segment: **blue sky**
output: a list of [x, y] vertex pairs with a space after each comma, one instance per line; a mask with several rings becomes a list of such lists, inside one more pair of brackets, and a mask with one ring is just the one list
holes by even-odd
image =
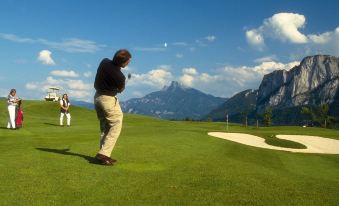
[[102, 58], [110, 58], [118, 48], [128, 48], [132, 54], [132, 63], [123, 72], [132, 74], [132, 79], [128, 84], [125, 92], [119, 97], [123, 100], [142, 96], [150, 92], [159, 90], [174, 80], [216, 96], [230, 97], [241, 90], [258, 88], [263, 75], [277, 69], [289, 69], [297, 64], [306, 56], [320, 54], [339, 56], [339, 1], [267, 1], [224, 1], [220, 0], [200, 1], [184, 1], [180, 0], [164, 1], [147, 0], [143, 1], [60, 1], [9, 1], [1, 1], [0, 13], [0, 96], [6, 96], [11, 88], [16, 88], [20, 97], [27, 99], [43, 99], [48, 86], [58, 86], [73, 99], [91, 101], [94, 92], [93, 83], [97, 67]]

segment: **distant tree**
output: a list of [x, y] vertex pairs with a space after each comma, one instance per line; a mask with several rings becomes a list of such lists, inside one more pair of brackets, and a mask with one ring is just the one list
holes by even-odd
[[335, 117], [330, 116], [329, 113], [329, 105], [327, 104], [322, 104], [321, 106], [320, 104], [319, 113], [319, 117], [321, 122], [323, 122], [323, 126], [326, 128], [327, 128], [329, 124], [333, 123], [335, 121]]
[[256, 127], [259, 128], [259, 120], [261, 117], [261, 115], [257, 113], [256, 112], [255, 118], [256, 116]]
[[240, 113], [241, 117], [241, 121], [243, 125], [243, 126], [247, 127], [248, 125], [248, 116], [247, 118], [248, 115], [246, 111], [244, 111]]
[[185, 120], [183, 121], [192, 121], [192, 119], [188, 117], [187, 117], [183, 119]]
[[314, 109], [313, 109], [310, 107], [302, 107], [302, 113], [308, 115], [312, 120], [313, 121], [319, 123], [322, 127], [327, 128], [329, 124], [333, 123], [335, 120], [335, 118], [329, 115], [329, 108], [328, 104], [322, 104]]
[[263, 114], [263, 124], [268, 127], [269, 126], [272, 124], [272, 109], [271, 107], [267, 107], [265, 110], [265, 112]]

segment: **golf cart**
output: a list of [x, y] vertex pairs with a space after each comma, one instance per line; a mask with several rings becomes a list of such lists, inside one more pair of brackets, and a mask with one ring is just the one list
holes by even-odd
[[46, 101], [58, 101], [60, 97], [59, 91], [60, 89], [56, 87], [51, 87], [48, 89], [47, 96], [45, 98]]

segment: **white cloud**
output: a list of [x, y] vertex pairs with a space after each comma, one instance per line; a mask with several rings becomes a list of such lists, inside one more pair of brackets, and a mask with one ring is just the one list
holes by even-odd
[[19, 43], [33, 43], [36, 41], [30, 38], [27, 38], [19, 37], [13, 34], [0, 33], [0, 38], [11, 41]]
[[56, 87], [63, 88], [62, 85], [63, 85], [63, 81], [55, 79], [52, 77], [47, 77], [45, 81], [41, 82], [29, 82], [25, 84], [26, 89], [31, 90], [35, 90], [41, 92], [47, 92], [48, 88], [51, 87]]
[[189, 68], [183, 68], [182, 71], [183, 74], [180, 78], [179, 76], [179, 80], [183, 85], [191, 87], [193, 86], [193, 81], [198, 77], [198, 73], [196, 69], [196, 68], [191, 67]]
[[52, 48], [53, 48], [65, 51], [71, 53], [94, 53], [100, 50], [100, 47], [104, 47], [104, 45], [98, 46], [95, 41], [86, 40], [75, 38], [70, 38], [72, 39], [66, 39], [61, 41], [63, 42], [55, 42], [47, 40], [41, 39], [38, 40], [39, 42]]
[[287, 41], [294, 43], [300, 44], [301, 43], [307, 43], [308, 40], [306, 36], [299, 31], [299, 29], [304, 27], [305, 25], [306, 20], [305, 16], [300, 14], [294, 13], [276, 13], [278, 14], [274, 14], [271, 18], [266, 19], [264, 22], [263, 28], [264, 32], [268, 32], [273, 35], [274, 38], [277, 38], [284, 42]]
[[74, 90], [70, 89], [69, 91], [68, 89], [68, 96], [71, 96], [69, 97], [74, 98], [88, 101], [88, 100], [91, 95], [89, 91], [81, 90]]
[[85, 72], [83, 73], [84, 77], [88, 77], [87, 78], [92, 76], [92, 72], [90, 71]]
[[39, 52], [38, 60], [44, 64], [49, 65], [55, 65], [55, 63], [51, 56], [52, 53], [48, 50], [43, 50]]
[[255, 59], [254, 62], [257, 63], [267, 62], [279, 60], [278, 59], [276, 55], [269, 55], [271, 56], [266, 56], [259, 58]]
[[253, 30], [246, 31], [246, 37], [249, 44], [255, 48], [259, 50], [264, 50], [262, 49], [266, 46], [265, 45], [264, 39], [262, 34], [255, 29], [251, 29]]
[[173, 77], [170, 71], [167, 70], [169, 70], [169, 66], [167, 65], [162, 65], [155, 69], [143, 74], [132, 74], [132, 77], [128, 84], [132, 86], [141, 84], [151, 86], [157, 88], [161, 88], [166, 85], [171, 81]]
[[26, 83], [25, 88], [28, 90], [34, 91], [38, 94], [34, 94], [37, 96], [38, 95], [45, 95], [49, 87], [56, 87], [60, 88], [62, 94], [63, 93], [68, 93], [71, 98], [75, 97], [76, 98], [82, 100], [86, 100], [86, 101], [91, 97], [92, 87], [92, 83], [85, 83], [85, 82], [81, 80], [65, 79], [57, 79], [50, 76], [43, 81], [41, 82], [30, 82]]
[[17, 36], [18, 35], [12, 34], [0, 33], [0, 38], [11, 41], [19, 43], [30, 43], [41, 44], [56, 49], [71, 53], [93, 53], [98, 51], [103, 47], [105, 47], [105, 45], [99, 45], [95, 42], [90, 40], [85, 40], [77, 38], [73, 38], [65, 39], [60, 42], [57, 42], [44, 39], [40, 38], [36, 39], [29, 38]]
[[133, 48], [135, 51], [148, 52], [162, 52], [166, 51], [166, 48], [164, 47], [137, 47]]
[[36, 83], [28, 83], [25, 85], [26, 89], [31, 90], [35, 90], [39, 88], [39, 85]]
[[212, 35], [208, 35], [210, 36], [205, 37], [206, 40], [210, 42], [214, 42], [216, 40], [216, 36]]
[[197, 70], [195, 68], [191, 67], [189, 68], [183, 68], [182, 71], [184, 74], [193, 75], [194, 75], [198, 74]]
[[198, 39], [195, 41], [197, 45], [203, 47], [207, 46], [207, 41], [204, 39]]
[[238, 92], [248, 89], [258, 89], [260, 83], [264, 75], [269, 73], [275, 70], [283, 69], [288, 70], [299, 64], [299, 62], [282, 63], [280, 62], [271, 61], [267, 62], [263, 62], [255, 66], [251, 67], [246, 66], [238, 67], [225, 67], [217, 69], [213, 74], [209, 73], [199, 73], [196, 68], [184, 68], [182, 71], [183, 74], [178, 78], [180, 82], [186, 86], [193, 87], [198, 89], [204, 92], [219, 96], [229, 97]]
[[311, 41], [317, 44], [323, 44], [328, 43], [331, 39], [331, 37], [333, 33], [331, 32], [325, 32], [325, 33], [318, 35], [313, 34], [309, 35], [308, 36]]
[[165, 86], [169, 85], [171, 81], [176, 80], [186, 86], [195, 88], [212, 95], [226, 97], [230, 97], [239, 92], [248, 89], [258, 89], [264, 75], [276, 70], [280, 70], [282, 69], [289, 70], [300, 63], [298, 62], [294, 62], [284, 63], [272, 60], [276, 57], [273, 55], [268, 57], [262, 58], [262, 60], [266, 59], [271, 61], [262, 61], [253, 66], [240, 66], [236, 67], [232, 66], [225, 66], [209, 72], [204, 71], [204, 72], [198, 70], [197, 68], [191, 67], [182, 68], [181, 74], [177, 75], [173, 75], [170, 70], [171, 70], [170, 66], [164, 65], [158, 67], [145, 73], [140, 74], [132, 73], [132, 79], [127, 84], [126, 94], [129, 97], [141, 97], [151, 92], [157, 91]]
[[264, 38], [267, 37], [274, 39], [278, 39], [283, 42], [287, 42], [299, 44], [307, 43], [308, 41], [307, 37], [298, 30], [304, 27], [306, 19], [303, 15], [295, 13], [278, 13], [273, 15], [273, 16], [269, 18], [264, 20], [263, 24], [259, 27], [255, 29], [247, 30], [246, 35], [247, 40], [250, 45], [259, 50], [263, 50], [265, 46], [265, 42]]
[[216, 36], [212, 35], [211, 35], [201, 38], [195, 40], [196, 44], [201, 47], [204, 47], [213, 42], [216, 40]]
[[66, 77], [79, 77], [79, 74], [72, 70], [55, 70], [50, 73], [55, 76]]
[[184, 47], [189, 46], [189, 44], [185, 42], [174, 42], [170, 44], [173, 46], [180, 46]]
[[161, 65], [160, 65], [156, 68], [159, 69], [160, 69], [168, 71], [172, 69], [171, 66], [172, 65], [163, 64]]
[[183, 58], [185, 56], [183, 54], [179, 53], [178, 52], [175, 56], [177, 57], [175, 58]]
[[65, 82], [68, 87], [69, 88], [73, 90], [89, 90], [91, 89], [93, 85], [91, 84], [85, 83], [81, 80], [66, 80]]
[[184, 75], [180, 77], [179, 80], [183, 85], [191, 87], [193, 86], [194, 76], [192, 75], [186, 74], [182, 74]]
[[299, 31], [299, 29], [305, 26], [306, 19], [304, 15], [292, 13], [278, 13], [273, 15], [273, 16], [269, 18], [264, 20], [263, 24], [259, 27], [255, 29], [247, 30], [246, 33], [247, 41], [253, 46], [261, 46], [265, 45], [264, 41], [264, 37], [269, 37], [274, 39], [278, 39], [283, 42], [289, 42], [299, 44], [307, 43], [308, 40], [306, 36]]
[[295, 61], [285, 64], [278, 62], [273, 61], [269, 61], [267, 62], [262, 62], [261, 64], [254, 67], [253, 68], [254, 71], [264, 75], [272, 72], [276, 70], [289, 70], [295, 66], [299, 65], [301, 63], [297, 61]]
[[[271, 17], [264, 20], [262, 25], [257, 28], [248, 30], [246, 32], [246, 38], [249, 44], [255, 48], [260, 51], [265, 48], [265, 38], [277, 39], [283, 42], [288, 42], [294, 44], [301, 44], [306, 46], [301, 49], [311, 51], [311, 53], [329, 53], [333, 55], [339, 55], [339, 26], [333, 31], [329, 31], [319, 34], [304, 34], [299, 30], [305, 27], [306, 23], [306, 19], [304, 15], [295, 13], [277, 13]], [[305, 56], [305, 53], [302, 54]]]
[[207, 73], [202, 73], [199, 78], [200, 80], [201, 81], [207, 83], [209, 83], [213, 81], [217, 81], [221, 79], [221, 77], [217, 75], [211, 75]]
[[196, 48], [195, 47], [191, 47], [190, 46], [189, 51], [192, 52], [196, 51]]
[[339, 27], [338, 27], [333, 31], [329, 32], [325, 32], [321, 34], [317, 35], [311, 34], [313, 35], [308, 35], [308, 36], [310, 40], [309, 49], [314, 50], [312, 51], [317, 51], [317, 53], [321, 53], [330, 54], [337, 56], [339, 56]]

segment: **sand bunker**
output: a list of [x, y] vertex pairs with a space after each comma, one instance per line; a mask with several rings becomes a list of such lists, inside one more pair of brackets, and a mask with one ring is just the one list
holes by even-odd
[[209, 132], [208, 135], [228, 140], [247, 145], [262, 148], [277, 150], [293, 152], [304, 153], [310, 153], [333, 154], [339, 154], [339, 140], [330, 139], [316, 136], [292, 135], [278, 135], [275, 137], [282, 139], [288, 140], [300, 143], [306, 146], [306, 149], [298, 149], [286, 148], [275, 146], [269, 145], [265, 143], [265, 139], [260, 137], [248, 134], [240, 133], [233, 133], [213, 132]]

